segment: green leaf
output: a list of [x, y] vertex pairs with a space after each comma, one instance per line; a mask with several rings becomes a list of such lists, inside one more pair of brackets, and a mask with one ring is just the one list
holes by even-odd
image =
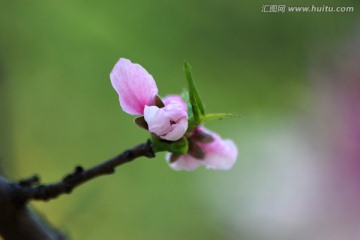
[[153, 151], [156, 153], [157, 152], [165, 151], [177, 154], [186, 154], [188, 151], [189, 146], [188, 145], [188, 141], [186, 137], [182, 137], [182, 138], [176, 141], [168, 141], [160, 139], [156, 136], [152, 134], [151, 137]]
[[189, 92], [188, 91], [184, 89], [181, 95], [182, 99], [183, 99], [187, 106], [188, 120], [188, 130], [190, 130], [194, 128], [198, 125], [195, 121], [193, 116], [193, 112], [192, 107], [189, 96]]
[[225, 118], [232, 117], [240, 117], [240, 115], [228, 113], [216, 113], [214, 114], [206, 114], [204, 118], [203, 116], [203, 121], [215, 120], [216, 119], [221, 120]]
[[205, 112], [204, 107], [202, 101], [198, 92], [194, 81], [192, 77], [191, 69], [190, 65], [186, 62], [185, 61], [184, 68], [185, 74], [187, 79], [189, 90], [189, 98], [192, 110], [193, 116], [193, 125], [196, 126], [200, 124], [202, 120], [202, 119], [205, 115]]
[[192, 107], [190, 101], [189, 97], [189, 93], [185, 88], [181, 94], [181, 98], [183, 99], [187, 106], [187, 111], [189, 118], [193, 115]]

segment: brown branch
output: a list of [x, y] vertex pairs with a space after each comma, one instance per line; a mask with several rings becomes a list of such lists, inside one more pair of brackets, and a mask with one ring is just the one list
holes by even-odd
[[131, 161], [139, 157], [144, 156], [152, 159], [155, 156], [152, 149], [150, 139], [148, 141], [124, 152], [113, 158], [86, 170], [79, 166], [75, 168], [74, 172], [67, 175], [61, 181], [45, 185], [41, 185], [33, 186], [39, 180], [37, 176], [21, 181], [15, 185], [14, 192], [14, 196], [20, 204], [23, 202], [33, 199], [38, 200], [44, 200], [46, 201], [57, 197], [62, 194], [68, 194], [76, 187], [90, 180], [103, 175], [114, 173], [116, 167], [123, 164]]
[[114, 173], [116, 167], [142, 156], [153, 158], [155, 155], [152, 148], [150, 139], [148, 141], [124, 152], [113, 158], [86, 170], [79, 166], [75, 168], [74, 172], [65, 176], [61, 181], [49, 184], [39, 185], [39, 178], [35, 176], [25, 179], [17, 183], [12, 183], [8, 181], [0, 176], [0, 235], [7, 240], [27, 239], [30, 240], [53, 240], [67, 239], [58, 230], [54, 229], [47, 224], [35, 214], [29, 210], [26, 203], [31, 200], [42, 200], [46, 201], [57, 197], [61, 195], [70, 193], [74, 188], [95, 178], [104, 175]]
[[1, 177], [0, 178], [0, 204], [1, 208], [0, 213], [0, 235], [6, 240], [17, 240], [21, 239], [34, 240], [63, 240], [67, 239], [66, 237], [48, 223], [41, 218], [34, 212], [29, 209], [27, 205], [19, 205], [14, 203], [13, 195], [13, 188], [14, 184]]

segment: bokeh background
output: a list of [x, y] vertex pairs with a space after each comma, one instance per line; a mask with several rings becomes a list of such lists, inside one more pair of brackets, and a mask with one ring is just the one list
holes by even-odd
[[[240, 1], [230, 0], [136, 1], [0, 0], [0, 173], [14, 181], [38, 172], [44, 182], [56, 181], [79, 164], [85, 167], [94, 165], [146, 140], [149, 134], [133, 125], [133, 117], [121, 111], [117, 96], [110, 83], [109, 74], [117, 59], [124, 57], [141, 64], [154, 76], [162, 96], [181, 92], [186, 85], [182, 68], [184, 59], [192, 65], [194, 76], [208, 112], [228, 112], [240, 114], [240, 118], [209, 122], [206, 126], [237, 143], [239, 150], [238, 160], [232, 171], [213, 171], [201, 169], [191, 172], [177, 172], [170, 169], [162, 154], [151, 160], [143, 158], [119, 168], [114, 175], [97, 179], [77, 189], [71, 194], [49, 202], [35, 202], [31, 205], [53, 224], [75, 239], [157, 239], [222, 239], [226, 240], [299, 239], [359, 239], [360, 209], [360, 126], [360, 74], [359, 1], [306, 1]], [[355, 10], [351, 13], [261, 13], [262, 6], [267, 4], [284, 4], [288, 6], [352, 6]]]

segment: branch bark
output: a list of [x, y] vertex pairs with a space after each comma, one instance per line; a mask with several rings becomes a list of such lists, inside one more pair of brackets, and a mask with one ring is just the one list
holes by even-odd
[[1, 177], [0, 178], [0, 204], [1, 208], [0, 213], [0, 234], [4, 239], [9, 240], [18, 240], [22, 239], [35, 240], [64, 240], [67, 238], [57, 230], [48, 224], [35, 213], [29, 209], [27, 205], [19, 205], [17, 200], [13, 198], [13, 188], [14, 184]]
[[116, 167], [142, 156], [153, 158], [155, 155], [152, 148], [150, 139], [148, 141], [124, 152], [113, 158], [86, 170], [78, 165], [72, 173], [66, 175], [61, 181], [49, 184], [43, 184], [39, 185], [39, 178], [34, 176], [17, 183], [12, 183], [1, 177], [0, 178], [0, 235], [7, 240], [16, 240], [20, 239], [37, 240], [62, 240], [67, 238], [58, 231], [51, 227], [30, 210], [26, 204], [31, 200], [43, 200], [45, 201], [56, 198], [63, 194], [69, 194], [76, 187], [97, 177], [109, 174], [114, 173]]

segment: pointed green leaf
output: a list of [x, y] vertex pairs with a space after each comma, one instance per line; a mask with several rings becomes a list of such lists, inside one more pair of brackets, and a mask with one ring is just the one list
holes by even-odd
[[181, 95], [182, 99], [183, 99], [187, 106], [188, 120], [188, 130], [190, 131], [198, 125], [198, 123], [196, 123], [194, 118], [193, 113], [192, 107], [189, 96], [189, 92], [187, 90], [183, 90], [182, 94]]
[[181, 98], [183, 99], [187, 106], [187, 111], [189, 118], [193, 115], [193, 113], [191, 103], [189, 97], [189, 93], [185, 88], [181, 94]]
[[192, 77], [191, 68], [190, 66], [186, 61], [184, 65], [184, 69], [186, 76], [187, 80], [189, 89], [189, 99], [191, 104], [193, 115], [194, 122], [195, 126], [196, 126], [201, 123], [202, 119], [205, 115], [205, 112], [203, 104]]
[[216, 119], [221, 120], [225, 118], [232, 117], [240, 117], [239, 115], [228, 113], [216, 113], [214, 114], [206, 114], [204, 118], [203, 117], [203, 121], [207, 121]]

